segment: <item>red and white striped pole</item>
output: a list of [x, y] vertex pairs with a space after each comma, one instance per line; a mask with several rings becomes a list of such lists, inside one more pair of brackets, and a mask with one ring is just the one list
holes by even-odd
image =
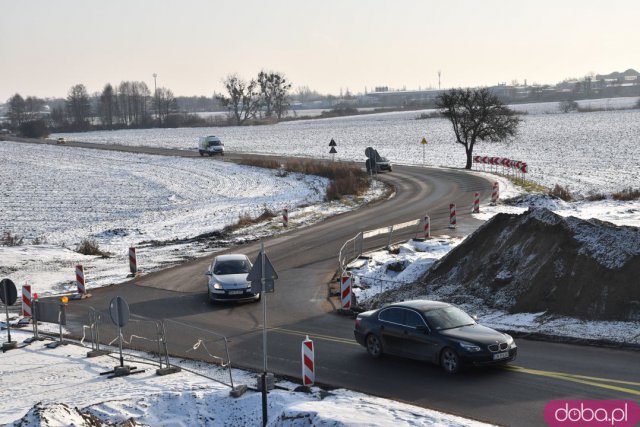
[[129, 265], [131, 273], [131, 274], [135, 275], [137, 272], [137, 265], [136, 248], [134, 247], [130, 247], [129, 250]]
[[491, 198], [491, 203], [489, 203], [493, 206], [495, 206], [498, 200], [499, 196], [499, 184], [497, 181], [493, 183]]
[[480, 213], [480, 194], [479, 192], [475, 192], [474, 196], [474, 200], [472, 208], [472, 213]]
[[31, 285], [25, 284], [22, 288], [22, 308], [21, 315], [24, 317], [32, 317], [32, 302]]
[[283, 227], [286, 228], [288, 227], [289, 217], [289, 215], [288, 208], [284, 208], [282, 213]]
[[341, 305], [342, 309], [347, 310], [351, 308], [352, 291], [351, 290], [352, 281], [352, 277], [349, 272], [345, 272], [341, 277], [341, 289], [340, 293], [341, 299]]
[[307, 335], [306, 338], [302, 343], [302, 349], [301, 353], [302, 361], [302, 381], [304, 386], [313, 386], [315, 379], [314, 352], [314, 345], [312, 339], [311, 341]]
[[457, 224], [456, 219], [456, 206], [453, 202], [449, 205], [450, 213], [450, 219], [449, 223], [448, 228], [453, 229], [455, 229]]
[[424, 238], [428, 239], [429, 238], [431, 237], [430, 231], [430, 217], [427, 215], [425, 215], [424, 219], [423, 230], [424, 234]]
[[86, 294], [85, 278], [84, 273], [84, 269], [82, 265], [76, 265], [76, 270], [75, 268], [76, 276], [76, 281], [78, 292], [78, 294], [82, 295]]

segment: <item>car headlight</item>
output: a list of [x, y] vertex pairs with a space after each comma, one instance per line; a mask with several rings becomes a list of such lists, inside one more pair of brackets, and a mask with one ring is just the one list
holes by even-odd
[[481, 351], [481, 348], [478, 346], [474, 344], [467, 342], [461, 341], [459, 343], [463, 350], [470, 352], [477, 352]]
[[224, 288], [222, 286], [220, 283], [214, 283], [213, 285], [213, 289], [219, 290]]
[[513, 337], [507, 334], [504, 334], [507, 339], [507, 344], [509, 345], [509, 349], [512, 349], [516, 347], [515, 341], [514, 341]]

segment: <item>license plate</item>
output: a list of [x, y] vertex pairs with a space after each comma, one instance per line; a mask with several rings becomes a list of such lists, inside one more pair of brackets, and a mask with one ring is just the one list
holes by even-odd
[[498, 360], [505, 359], [509, 357], [509, 352], [504, 352], [500, 353], [497, 353], [493, 355], [493, 360]]
[[233, 290], [228, 292], [229, 295], [239, 295], [243, 294], [243, 291], [241, 290]]

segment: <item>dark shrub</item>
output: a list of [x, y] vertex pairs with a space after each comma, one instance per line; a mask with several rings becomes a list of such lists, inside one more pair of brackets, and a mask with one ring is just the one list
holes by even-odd
[[25, 137], [30, 138], [46, 138], [50, 133], [44, 121], [42, 120], [34, 120], [22, 123], [19, 128], [20, 134]]

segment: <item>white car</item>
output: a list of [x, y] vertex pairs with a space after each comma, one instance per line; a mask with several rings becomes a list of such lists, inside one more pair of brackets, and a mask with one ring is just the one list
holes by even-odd
[[261, 297], [261, 293], [253, 293], [251, 290], [251, 282], [247, 281], [247, 276], [253, 265], [246, 255], [240, 254], [228, 254], [217, 256], [212, 262], [206, 274], [209, 278], [208, 283], [208, 297], [211, 302], [227, 300], [239, 301], [248, 300], [259, 301]]

